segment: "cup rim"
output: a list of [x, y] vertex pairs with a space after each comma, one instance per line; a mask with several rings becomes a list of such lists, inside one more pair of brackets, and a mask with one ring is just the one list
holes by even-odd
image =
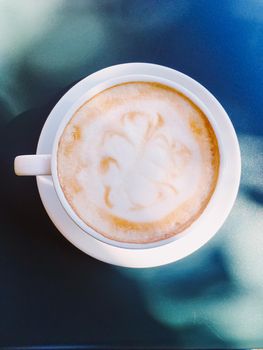
[[[218, 197], [220, 193], [224, 188], [224, 184], [227, 179], [227, 177], [223, 170], [223, 166], [226, 161], [227, 150], [222, 139], [222, 135], [225, 130], [220, 130], [219, 122], [214, 116], [205, 103], [193, 93], [179, 83], [158, 76], [146, 74], [128, 74], [109, 79], [98, 84], [88, 90], [76, 101], [72, 105], [62, 119], [57, 130], [55, 138], [53, 142], [51, 161], [51, 171], [55, 190], [58, 196], [59, 200], [66, 212], [77, 225], [86, 233], [103, 242], [116, 247], [130, 249], [146, 249], [159, 247], [192, 235], [198, 236], [198, 232], [202, 232], [202, 223], [211, 217], [211, 213], [215, 214], [218, 207]], [[73, 116], [75, 111], [84, 103], [99, 93], [113, 86], [130, 82], [138, 82], [157, 82], [173, 88], [187, 97], [202, 110], [208, 119], [215, 133], [218, 143], [220, 159], [219, 173], [215, 189], [207, 205], [201, 214], [191, 225], [181, 232], [167, 239], [160, 240], [155, 242], [143, 243], [129, 243], [116, 241], [108, 238], [96, 231], [84, 222], [74, 211], [68, 202], [61, 187], [58, 176], [57, 167], [57, 152], [60, 138], [66, 126]], [[235, 165], [236, 169], [233, 169], [233, 173], [238, 174], [236, 178], [238, 189], [240, 178], [240, 166], [238, 167], [240, 161], [240, 154], [236, 135], [233, 126], [228, 118], [228, 130], [237, 147], [233, 153], [237, 159], [239, 156], [239, 162], [237, 161]], [[224, 217], [221, 224], [225, 221]]]

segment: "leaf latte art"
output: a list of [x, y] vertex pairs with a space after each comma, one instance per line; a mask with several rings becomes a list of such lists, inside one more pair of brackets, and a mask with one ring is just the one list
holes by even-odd
[[137, 243], [144, 243], [162, 240], [177, 234], [192, 224], [201, 214], [207, 205], [214, 191], [219, 171], [219, 151], [216, 137], [208, 120], [201, 110], [186, 97], [175, 90], [159, 83], [141, 82], [132, 82], [114, 86], [98, 94], [83, 104], [75, 113], [67, 125], [60, 139], [57, 156], [59, 180], [66, 199], [76, 214], [89, 226], [107, 238], [122, 242]]

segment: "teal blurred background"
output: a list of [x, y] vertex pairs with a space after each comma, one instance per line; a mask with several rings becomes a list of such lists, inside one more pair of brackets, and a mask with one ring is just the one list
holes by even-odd
[[[0, 346], [95, 346], [108, 348], [118, 346], [220, 348], [251, 348], [263, 346], [263, 100], [263, 0], [182, 1], [159, 0], [75, 0], [0, 0], [0, 120], [1, 140], [0, 150], [2, 207], [0, 239]], [[68, 243], [52, 225], [42, 207], [33, 178], [17, 179], [13, 174], [12, 164], [14, 156], [19, 153], [34, 153], [40, 131], [49, 112], [65, 91], [77, 81], [99, 69], [123, 62], [151, 62], [168, 66], [188, 74], [209, 89], [220, 101], [230, 116], [238, 135], [242, 156], [242, 177], [238, 199], [227, 221], [215, 237], [197, 252], [179, 262], [158, 268], [137, 270], [108, 266], [85, 255]]]

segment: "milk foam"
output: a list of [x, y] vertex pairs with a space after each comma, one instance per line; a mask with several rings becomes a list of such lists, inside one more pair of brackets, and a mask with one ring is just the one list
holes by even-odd
[[155, 241], [169, 237], [181, 231], [195, 220], [204, 209], [213, 193], [218, 174], [219, 158], [218, 147], [214, 133], [204, 114], [184, 96], [172, 89], [160, 84], [137, 82], [119, 85], [104, 91], [85, 103], [74, 115], [66, 127], [60, 140], [58, 152], [58, 172], [61, 186], [68, 201], [73, 209], [81, 219], [98, 232], [117, 241], [142, 243]]

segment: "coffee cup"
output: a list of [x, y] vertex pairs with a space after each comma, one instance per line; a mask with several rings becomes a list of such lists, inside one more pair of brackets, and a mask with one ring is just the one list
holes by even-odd
[[[226, 193], [231, 175], [235, 180], [234, 185], [238, 190], [240, 171], [240, 157], [236, 134], [229, 119], [223, 123], [212, 113], [206, 103], [179, 83], [153, 75], [139, 74], [131, 74], [109, 79], [99, 84], [89, 90], [75, 102], [62, 119], [55, 137], [51, 154], [22, 155], [15, 158], [15, 174], [20, 175], [51, 176], [56, 193], [64, 209], [71, 219], [87, 234], [104, 243], [114, 246], [129, 249], [143, 249], [154, 248], [171, 243], [187, 235], [197, 237], [202, 234], [202, 226], [215, 220], [222, 207], [229, 201]], [[234, 160], [232, 174], [225, 170], [225, 164], [230, 162], [230, 156]], [[235, 150], [229, 150], [230, 143], [235, 145]], [[219, 225], [222, 225], [226, 217], [222, 217]]]

